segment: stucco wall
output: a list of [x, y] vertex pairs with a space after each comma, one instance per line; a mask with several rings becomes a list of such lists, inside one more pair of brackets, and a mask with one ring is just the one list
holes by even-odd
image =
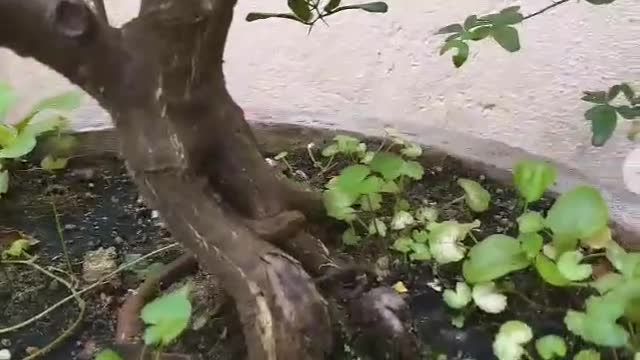
[[[306, 123], [376, 133], [386, 125], [392, 125], [427, 142], [437, 138], [440, 144], [462, 153], [472, 151], [464, 142], [456, 141], [456, 131], [482, 139], [494, 140], [559, 162], [589, 181], [601, 184], [612, 193], [613, 200], [624, 203], [620, 212], [640, 228], [640, 202], [625, 190], [622, 178], [624, 157], [634, 148], [624, 137], [623, 127], [605, 148], [596, 149], [589, 146], [589, 128], [581, 116], [588, 106], [579, 99], [582, 90], [601, 89], [622, 81], [630, 81], [640, 88], [640, 1], [618, 0], [615, 5], [594, 7], [585, 2], [570, 2], [521, 26], [522, 52], [509, 54], [490, 41], [473, 44], [471, 59], [463, 68], [455, 70], [448, 56], [439, 57], [437, 52], [443, 38], [431, 35], [441, 26], [462, 20], [470, 13], [486, 13], [521, 2], [488, 0], [468, 0], [390, 1], [390, 14], [380, 15], [353, 12], [329, 18], [329, 28], [319, 23], [308, 36], [305, 27], [285, 21], [243, 22], [247, 11], [275, 11], [287, 9], [284, 0], [240, 1], [232, 29], [226, 57], [226, 70], [231, 91], [251, 120]], [[28, 96], [24, 105], [41, 95], [69, 87], [67, 83], [41, 66], [0, 50], [0, 79], [8, 80]], [[78, 112], [75, 126], [82, 130], [109, 126], [108, 116], [91, 102]], [[122, 23], [137, 12], [137, 2], [130, 0], [107, 0], [110, 16], [117, 23]], [[522, 10], [527, 13], [548, 5], [549, 0], [527, 0]], [[469, 153], [491, 161], [491, 142], [485, 142], [485, 153]]]

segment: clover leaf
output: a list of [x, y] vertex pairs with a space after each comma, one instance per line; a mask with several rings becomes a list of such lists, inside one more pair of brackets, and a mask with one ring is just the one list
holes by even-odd
[[491, 196], [489, 192], [482, 187], [482, 185], [475, 181], [468, 179], [460, 178], [457, 182], [459, 186], [463, 188], [465, 192], [465, 201], [468, 207], [475, 212], [482, 212], [486, 211], [489, 207]]
[[472, 229], [479, 227], [481, 223], [476, 219], [473, 223], [461, 224], [456, 221], [447, 221], [440, 223], [432, 223], [427, 227], [430, 231], [429, 238], [429, 245], [432, 254], [437, 263], [444, 264], [459, 261], [463, 259], [466, 251], [465, 247], [460, 243]]
[[508, 321], [501, 326], [492, 346], [494, 353], [499, 360], [519, 360], [524, 355], [525, 351], [523, 345], [527, 344], [534, 337], [531, 328], [526, 324], [520, 321], [512, 320], [513, 321]]
[[587, 264], [582, 264], [580, 263], [583, 258], [583, 254], [578, 251], [572, 251], [563, 253], [558, 259], [557, 266], [559, 271], [563, 276], [569, 280], [574, 281], [580, 281], [590, 277], [592, 273], [592, 269], [591, 265]]
[[556, 358], [560, 358], [563, 359], [566, 355], [567, 351], [567, 347], [564, 339], [556, 335], [547, 335], [535, 341], [535, 346], [538, 353], [544, 360], [548, 360]]
[[446, 304], [450, 307], [454, 309], [460, 309], [466, 306], [472, 299], [470, 286], [463, 282], [457, 282], [455, 290], [449, 289], [444, 290], [443, 295], [443, 299]]
[[189, 294], [193, 286], [189, 283], [178, 290], [171, 293], [164, 295], [145, 305], [141, 312], [141, 317], [145, 324], [150, 325], [146, 329], [144, 335], [144, 340], [146, 345], [153, 345], [166, 346], [176, 339], [187, 327], [192, 313], [192, 307], [189, 298]]
[[472, 291], [472, 297], [476, 305], [485, 312], [495, 314], [504, 311], [507, 305], [507, 297], [499, 292], [496, 288], [495, 283], [491, 282], [486, 283], [475, 284]]

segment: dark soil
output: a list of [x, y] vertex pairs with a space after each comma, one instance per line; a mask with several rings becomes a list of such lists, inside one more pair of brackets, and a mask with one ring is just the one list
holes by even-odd
[[[0, 231], [18, 230], [40, 241], [32, 253], [39, 257], [38, 264], [65, 268], [65, 263], [51, 202], [56, 204], [75, 274], [80, 278], [84, 253], [101, 248], [116, 247], [120, 265], [133, 254], [145, 254], [173, 242], [153, 212], [143, 205], [121, 162], [110, 157], [73, 163], [69, 169], [53, 174], [21, 165], [13, 171], [9, 195], [0, 201]], [[437, 289], [451, 287], [459, 278], [456, 266], [440, 267], [435, 278], [429, 263], [409, 264], [388, 249], [390, 239], [368, 239], [358, 248], [345, 251], [360, 262], [374, 263], [382, 257], [387, 257], [390, 273], [382, 282], [390, 285], [402, 280], [407, 287], [415, 331], [423, 342], [424, 359], [493, 359], [491, 345], [495, 331], [505, 321], [515, 319], [523, 320], [533, 327], [535, 334], [565, 334], [563, 322], [564, 312], [552, 312], [550, 308], [579, 308], [585, 295], [572, 290], [560, 290], [542, 285], [535, 274], [523, 274], [510, 278], [523, 294], [510, 296], [508, 311], [499, 315], [487, 316], [475, 310], [468, 316], [464, 327], [460, 330], [451, 324], [451, 313], [445, 306]], [[425, 178], [411, 187], [409, 193], [412, 202], [429, 204], [440, 208], [441, 220], [473, 221], [474, 217], [462, 203], [443, 206], [463, 194], [455, 182], [460, 176], [480, 181], [492, 195], [491, 209], [477, 216], [482, 222], [481, 231], [475, 234], [478, 240], [495, 233], [517, 234], [515, 219], [519, 207], [514, 190], [485, 178], [480, 174], [463, 167], [459, 161], [450, 158], [438, 163], [425, 163]], [[197, 273], [194, 323], [198, 323], [198, 330], [190, 329], [171, 350], [186, 353], [199, 353], [205, 359], [242, 359], [243, 343], [231, 306], [227, 305], [214, 312], [225, 300], [210, 276]], [[119, 284], [107, 285], [86, 295], [87, 311], [80, 326], [72, 337], [43, 358], [54, 360], [90, 359], [94, 350], [109, 344], [113, 338], [116, 312], [125, 294], [139, 284], [141, 277], [130, 271], [122, 274]], [[26, 266], [3, 265], [0, 270], [0, 329], [20, 323], [69, 295], [66, 288]], [[69, 302], [48, 316], [15, 332], [0, 333], [0, 349], [9, 348], [15, 359], [21, 359], [30, 351], [47, 345], [74, 321], [78, 313], [75, 303]], [[312, 185], [323, 186], [324, 176], [313, 176], [317, 173], [305, 150], [291, 152], [287, 159], [299, 177], [310, 176]], [[339, 339], [333, 359], [370, 359], [353, 349], [361, 347], [358, 337], [345, 338], [338, 327]], [[152, 261], [166, 263], [180, 254], [180, 249], [165, 253]], [[533, 210], [545, 210], [551, 203], [545, 198]], [[327, 228], [339, 235], [340, 226], [328, 223]], [[569, 347], [576, 349], [583, 344], [573, 340]]]

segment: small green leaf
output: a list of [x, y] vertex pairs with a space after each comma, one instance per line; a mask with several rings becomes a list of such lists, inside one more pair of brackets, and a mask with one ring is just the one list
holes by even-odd
[[415, 229], [417, 230], [413, 230], [412, 234], [412, 238], [415, 242], [420, 243], [426, 243], [428, 240], [429, 236], [428, 232], [427, 232], [423, 230], [419, 230]]
[[604, 275], [600, 277], [590, 284], [595, 288], [601, 295], [606, 293], [617, 287], [623, 283], [625, 279], [623, 275], [616, 273], [612, 272]]
[[613, 101], [620, 93], [621, 92], [621, 88], [620, 85], [615, 85], [611, 87], [607, 93], [607, 102]]
[[458, 185], [464, 189], [465, 193], [465, 200], [467, 205], [475, 212], [482, 212], [486, 211], [489, 207], [491, 196], [489, 192], [482, 187], [478, 182], [468, 179], [461, 178], [457, 180]]
[[338, 188], [332, 189], [323, 192], [323, 202], [328, 215], [339, 220], [351, 221], [355, 219], [355, 210], [351, 207], [355, 201], [353, 195], [349, 194]]
[[311, 10], [309, 4], [306, 0], [288, 0], [287, 2], [288, 6], [295, 15], [300, 19], [306, 22], [311, 19]]
[[595, 5], [599, 5], [610, 4], [614, 2], [616, 0], [585, 0], [589, 3]]
[[0, 150], [0, 158], [7, 158], [14, 159], [19, 158], [30, 153], [35, 147], [37, 143], [36, 138], [30, 134], [22, 132], [15, 139], [9, 146], [5, 147]]
[[17, 97], [12, 88], [8, 84], [0, 82], [0, 124], [5, 120], [6, 115], [11, 108], [17, 101]]
[[416, 158], [422, 155], [422, 149], [419, 145], [411, 143], [407, 143], [403, 149], [401, 149], [401, 154], [409, 158]]
[[517, 218], [518, 226], [520, 233], [535, 233], [541, 231], [544, 227], [544, 219], [542, 215], [538, 212], [532, 211], [528, 211]]
[[564, 359], [566, 355], [567, 351], [567, 347], [565, 342], [563, 338], [556, 335], [547, 335], [540, 338], [535, 342], [535, 346], [538, 353], [544, 360], [550, 360], [556, 358]]
[[478, 24], [478, 17], [475, 15], [471, 15], [467, 17], [464, 22], [464, 30], [466, 30], [468, 31], [474, 27]]
[[66, 168], [69, 159], [67, 158], [55, 158], [50, 155], [46, 155], [41, 161], [41, 167], [46, 170], [50, 171], [63, 169]]
[[487, 15], [480, 19], [488, 21], [494, 25], [494, 27], [504, 27], [508, 25], [514, 25], [520, 23], [523, 19], [523, 15], [519, 12], [520, 8], [519, 6], [512, 6], [504, 9], [499, 12], [501, 13]]
[[4, 171], [0, 171], [0, 197], [1, 199], [2, 195], [7, 193], [8, 192], [9, 182], [10, 181], [9, 174], [7, 170], [2, 170]]
[[296, 16], [292, 14], [282, 13], [273, 13], [255, 12], [251, 12], [247, 14], [245, 20], [248, 22], [273, 18], [280, 18], [297, 21], [297, 22], [306, 23], [300, 19]]
[[582, 246], [587, 247], [593, 249], [602, 249], [606, 247], [612, 240], [612, 233], [610, 227], [605, 227], [591, 236], [587, 237], [581, 239]]
[[[465, 323], [466, 318], [465, 317], [463, 314], [457, 314], [451, 318], [451, 324], [455, 327], [459, 329], [463, 328]], [[443, 359], [446, 360], [446, 357]], [[440, 358], [437, 359], [440, 360]]]
[[456, 39], [451, 39], [446, 41], [442, 48], [441, 47], [440, 55], [444, 54], [451, 49], [457, 49], [457, 53], [452, 58], [455, 67], [458, 68], [464, 64], [468, 58], [469, 52], [469, 47], [464, 41]]
[[398, 198], [395, 203], [393, 209], [394, 213], [397, 213], [401, 211], [407, 211], [407, 212], [411, 209], [411, 205], [410, 204], [406, 199], [402, 199]]
[[22, 124], [30, 121], [33, 116], [45, 110], [53, 110], [59, 113], [67, 113], [76, 109], [79, 108], [82, 103], [84, 96], [82, 92], [76, 91], [68, 91], [55, 96], [46, 98], [36, 104], [27, 115], [20, 123]]
[[569, 191], [562, 194], [555, 202], [547, 214], [545, 225], [553, 231], [554, 235], [564, 236], [577, 239], [590, 237], [607, 226], [609, 219], [609, 211], [607, 206], [599, 191], [593, 187], [585, 186], [578, 186]]
[[324, 9], [326, 12], [330, 12], [339, 6], [341, 2], [341, 0], [330, 0], [324, 8]]
[[406, 228], [406, 227], [415, 223], [415, 219], [413, 217], [409, 212], [405, 211], [399, 211], [394, 214], [394, 215], [391, 221], [391, 228], [395, 230], [400, 230]]
[[95, 360], [123, 360], [123, 359], [119, 354], [114, 351], [110, 349], [105, 349], [96, 354]]
[[626, 106], [619, 106], [615, 108], [618, 114], [624, 118], [624, 119], [631, 120], [640, 117], [640, 106], [636, 106], [632, 107], [628, 106], [624, 105]]
[[25, 239], [20, 239], [13, 241], [7, 250], [3, 251], [3, 257], [18, 258], [27, 253], [30, 247], [29, 241]]
[[626, 83], [623, 83], [619, 85], [622, 92], [627, 100], [630, 102], [634, 99], [635, 95], [635, 91], [631, 87], [630, 85]]
[[511, 272], [523, 269], [529, 266], [531, 262], [527, 257], [526, 253], [522, 250], [520, 242], [513, 238], [502, 234], [494, 234], [477, 243], [470, 251], [467, 259], [463, 265], [463, 273], [464, 277], [468, 283], [477, 283], [488, 282], [501, 277]]
[[474, 285], [472, 292], [472, 297], [476, 305], [485, 312], [495, 314], [503, 312], [507, 305], [507, 297], [499, 292], [493, 282], [489, 282], [487, 283], [482, 283]]
[[607, 102], [607, 92], [603, 91], [584, 91], [583, 94], [582, 100], [588, 102], [599, 104], [606, 104]]
[[399, 187], [394, 181], [390, 180], [386, 182], [385, 182], [382, 187], [381, 186], [380, 192], [385, 193], [396, 193], [400, 192], [401, 189]]
[[412, 252], [410, 255], [410, 259], [413, 261], [426, 261], [431, 259], [432, 257], [430, 250], [426, 244], [422, 243], [412, 242], [411, 247]]
[[640, 275], [640, 253], [635, 252], [629, 253], [620, 246], [616, 242], [612, 241], [607, 245], [606, 252], [606, 256], [609, 261], [621, 274], [630, 279]]
[[377, 193], [368, 194], [362, 195], [359, 201], [360, 206], [362, 210], [367, 211], [376, 211], [382, 208], [382, 196]]
[[566, 278], [572, 281], [581, 281], [586, 279], [591, 276], [592, 272], [592, 267], [588, 264], [580, 264], [584, 256], [578, 251], [569, 251], [563, 253], [559, 258], [557, 262], [557, 266], [560, 273]]
[[18, 132], [16, 128], [10, 125], [6, 124], [0, 124], [0, 147], [6, 147], [11, 145], [15, 140], [18, 135]]
[[471, 293], [471, 289], [466, 283], [462, 282], [457, 282], [455, 290], [449, 289], [444, 290], [443, 295], [443, 299], [446, 304], [450, 307], [454, 309], [460, 309], [468, 305], [472, 298]]
[[559, 287], [563, 287], [568, 285], [571, 281], [562, 275], [555, 264], [546, 255], [539, 254], [536, 259], [535, 265], [536, 269], [541, 277], [548, 283], [555, 286]]
[[375, 235], [377, 234], [383, 237], [386, 236], [387, 232], [387, 227], [385, 223], [381, 220], [377, 218], [376, 218], [372, 220], [371, 221], [368, 227], [368, 231], [370, 235]]
[[540, 234], [536, 233], [521, 233], [516, 240], [520, 240], [522, 250], [523, 250], [529, 259], [535, 259], [541, 251], [543, 247], [543, 238]]
[[522, 160], [515, 165], [513, 175], [513, 182], [521, 196], [529, 203], [539, 200], [547, 189], [555, 182], [557, 175], [555, 168], [543, 161], [531, 160]]
[[603, 146], [612, 135], [617, 125], [617, 115], [616, 108], [610, 105], [603, 104], [601, 105], [597, 105], [588, 110], [585, 114], [585, 118], [591, 122], [592, 128], [592, 145], [598, 147]]
[[378, 152], [374, 157], [369, 166], [373, 171], [377, 172], [383, 176], [385, 180], [394, 180], [403, 174], [405, 170], [405, 162], [402, 158], [397, 155], [391, 153], [385, 152]]
[[338, 149], [338, 145], [336, 144], [331, 144], [323, 149], [321, 154], [325, 157], [330, 157], [334, 156], [339, 152]]
[[386, 13], [388, 10], [388, 5], [384, 2], [370, 2], [372, 3], [367, 3], [351, 5], [338, 7], [339, 8], [334, 9], [334, 13], [339, 11], [356, 9], [363, 10], [367, 12], [376, 13]]
[[586, 349], [588, 350], [582, 350], [575, 355], [573, 359], [574, 360], [601, 360], [601, 358], [600, 353], [596, 351], [591, 349]]
[[460, 243], [472, 229], [479, 227], [481, 224], [479, 220], [475, 220], [473, 223], [461, 224], [456, 221], [447, 221], [440, 223], [430, 223], [427, 228], [430, 232], [429, 237], [429, 245], [432, 254], [437, 263], [444, 264], [460, 261], [464, 258], [466, 250]]
[[515, 52], [520, 50], [520, 45], [518, 31], [514, 28], [510, 26], [502, 26], [493, 29], [492, 35], [496, 42], [506, 50], [510, 52]]
[[345, 245], [352, 246], [356, 245], [362, 240], [360, 236], [357, 235], [354, 228], [350, 227], [343, 233], [342, 238], [342, 240]]
[[397, 239], [396, 239], [393, 245], [392, 246], [393, 249], [397, 251], [405, 254], [410, 252], [411, 251], [412, 251], [413, 240], [411, 238], [405, 237], [401, 237]]
[[171, 293], [164, 295], [145, 305], [141, 312], [141, 318], [148, 326], [144, 334], [144, 340], [146, 345], [153, 345], [166, 346], [178, 338], [181, 333], [187, 328], [192, 311], [189, 295], [192, 286], [189, 282], [187, 285]]
[[520, 360], [524, 354], [525, 351], [523, 345], [529, 342], [534, 337], [531, 328], [526, 324], [520, 321], [513, 320], [506, 322], [501, 326], [492, 346], [493, 352], [499, 360]]
[[419, 180], [423, 177], [424, 173], [424, 170], [421, 164], [415, 161], [406, 161], [403, 166], [402, 169], [402, 175], [404, 175], [410, 178], [415, 180]]
[[456, 33], [460, 33], [464, 31], [464, 29], [462, 25], [458, 24], [452, 24], [439, 29], [436, 33], [436, 35], [445, 34]]

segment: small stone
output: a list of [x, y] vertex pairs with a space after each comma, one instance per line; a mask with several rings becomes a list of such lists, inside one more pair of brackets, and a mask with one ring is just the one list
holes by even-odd
[[278, 162], [270, 158], [266, 158], [265, 160], [267, 163], [268, 164], [272, 167], [276, 167], [280, 164]]
[[480, 175], [479, 178], [480, 181], [484, 181], [486, 179], [485, 175]]
[[77, 225], [73, 224], [65, 224], [64, 226], [64, 230], [68, 231], [75, 230], [77, 227]]
[[84, 168], [82, 169], [75, 169], [72, 173], [72, 175], [77, 177], [83, 180], [91, 180], [95, 178], [96, 173], [95, 169], [89, 168]]
[[434, 171], [437, 172], [441, 172], [443, 171], [443, 167], [439, 166], [435, 166], [437, 167], [434, 167]]
[[0, 340], [0, 345], [6, 347], [10, 347], [12, 343], [11, 344], [11, 340], [7, 338], [4, 338]]
[[309, 178], [307, 174], [301, 170], [296, 170], [294, 175], [302, 179], [303, 180], [309, 180]]
[[[94, 251], [89, 251], [85, 254], [83, 264], [83, 271], [82, 278], [89, 283], [93, 283], [99, 280], [108, 274], [113, 272], [117, 269], [118, 265], [116, 261], [117, 256], [115, 247], [111, 247], [106, 249], [102, 248], [102, 247]], [[118, 282], [117, 277], [114, 282]]]
[[38, 347], [32, 346], [28, 346], [27, 348], [26, 346], [25, 352], [30, 355], [31, 355], [39, 351], [40, 349]]
[[117, 244], [122, 244], [124, 243], [124, 239], [122, 237], [118, 236], [117, 235], [114, 239], [114, 242]]
[[7, 349], [0, 349], [0, 360], [11, 360], [11, 352]]
[[91, 183], [88, 183], [88, 187], [91, 189], [92, 189], [96, 186], [95, 185], [93, 182], [89, 182]]
[[155, 219], [159, 218], [159, 212], [157, 210], [153, 210], [151, 213], [151, 218]]

